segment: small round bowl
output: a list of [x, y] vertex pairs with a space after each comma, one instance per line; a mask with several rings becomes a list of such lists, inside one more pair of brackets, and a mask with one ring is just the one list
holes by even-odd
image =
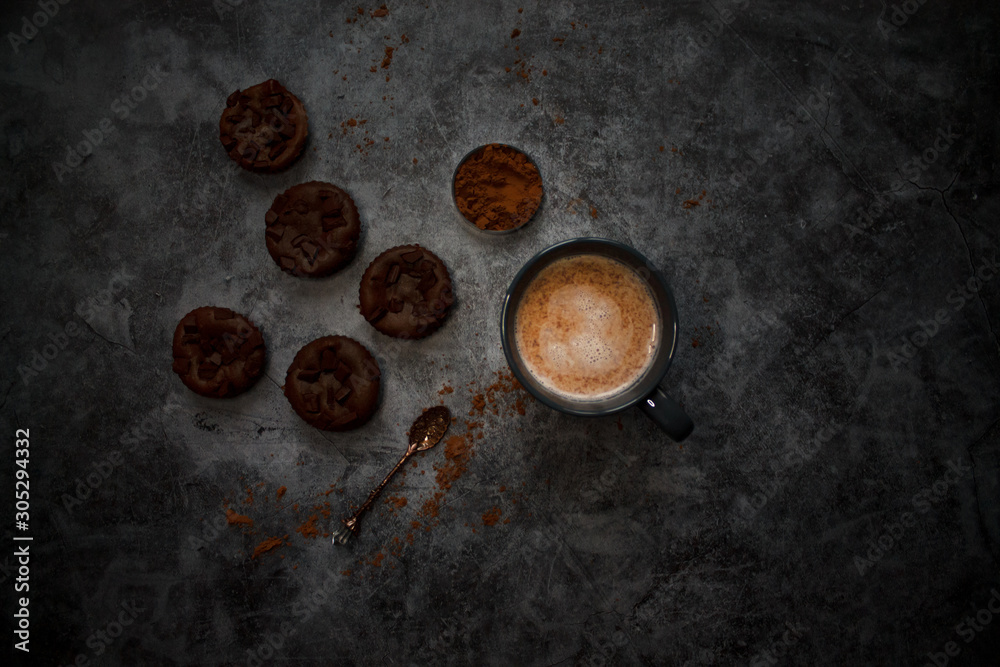
[[495, 230], [480, 228], [477, 224], [466, 217], [458, 206], [456, 195], [455, 183], [459, 171], [462, 167], [472, 156], [488, 146], [502, 146], [518, 152], [525, 156], [530, 163], [537, 169], [541, 179], [541, 171], [530, 155], [514, 146], [498, 142], [482, 145], [467, 153], [462, 159], [454, 170], [451, 185], [452, 200], [460, 219], [467, 225], [478, 233], [488, 235], [503, 235], [518, 231], [534, 219], [542, 208], [545, 201], [545, 192], [544, 179], [542, 183], [542, 194], [537, 207], [530, 217], [520, 224], [509, 229]]

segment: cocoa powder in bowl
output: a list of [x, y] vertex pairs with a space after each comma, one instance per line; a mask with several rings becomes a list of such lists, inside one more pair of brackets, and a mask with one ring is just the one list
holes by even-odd
[[505, 144], [493, 143], [478, 148], [465, 157], [456, 170], [453, 182], [453, 195], [458, 210], [467, 221], [481, 230], [489, 232], [509, 232], [520, 228], [532, 219], [541, 204], [543, 193], [542, 180], [538, 169], [525, 153]]

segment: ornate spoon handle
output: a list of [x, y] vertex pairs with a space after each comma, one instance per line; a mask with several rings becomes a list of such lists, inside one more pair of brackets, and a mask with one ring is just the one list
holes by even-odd
[[366, 500], [350, 518], [341, 520], [344, 526], [334, 534], [333, 539], [334, 544], [346, 544], [352, 536], [356, 535], [358, 528], [358, 522], [361, 516], [369, 509], [371, 505], [394, 475], [407, 461], [417, 450], [416, 447], [410, 447], [401, 459], [382, 481], [370, 494]]

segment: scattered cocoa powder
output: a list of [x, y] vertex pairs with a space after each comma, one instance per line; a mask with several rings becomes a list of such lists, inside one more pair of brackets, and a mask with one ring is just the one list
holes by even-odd
[[253, 553], [252, 558], [256, 559], [257, 557], [282, 545], [282, 538], [276, 537], [271, 537], [258, 544]]
[[297, 527], [295, 531], [300, 533], [303, 537], [313, 539], [319, 535], [319, 530], [316, 525], [316, 522], [319, 518], [317, 514], [311, 514], [307, 521]]
[[483, 524], [487, 526], [493, 526], [497, 524], [500, 519], [502, 512], [500, 508], [495, 507], [482, 515]]
[[230, 525], [241, 525], [249, 527], [252, 527], [254, 523], [250, 517], [239, 514], [230, 508], [226, 508], [226, 513], [227, 523]]
[[378, 9], [374, 10], [371, 14], [372, 17], [377, 18], [381, 18], [386, 16], [389, 14], [389, 10], [385, 4], [382, 4]]
[[451, 488], [452, 484], [466, 472], [469, 461], [473, 454], [471, 447], [471, 439], [467, 435], [454, 435], [448, 438], [445, 443], [445, 462], [435, 467], [436, 473], [436, 483], [440, 489], [447, 490]]
[[284, 496], [287, 491], [287, 487], [286, 486], [282, 486], [277, 489], [276, 494], [276, 499], [279, 500]]
[[525, 392], [511, 371], [496, 371], [497, 380], [481, 393], [475, 394], [472, 398], [472, 408], [469, 413], [470, 416], [481, 415], [488, 411], [495, 416], [500, 416], [501, 401], [500, 396], [516, 393], [514, 402], [505, 401], [506, 416], [512, 416], [515, 412], [521, 415], [525, 404], [523, 399], [529, 395]]

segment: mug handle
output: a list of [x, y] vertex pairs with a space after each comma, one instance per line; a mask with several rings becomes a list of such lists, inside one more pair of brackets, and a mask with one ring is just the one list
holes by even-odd
[[694, 428], [694, 424], [678, 403], [669, 397], [658, 385], [655, 390], [638, 404], [644, 413], [662, 429], [666, 432], [669, 437], [676, 442], [681, 442], [689, 436]]

